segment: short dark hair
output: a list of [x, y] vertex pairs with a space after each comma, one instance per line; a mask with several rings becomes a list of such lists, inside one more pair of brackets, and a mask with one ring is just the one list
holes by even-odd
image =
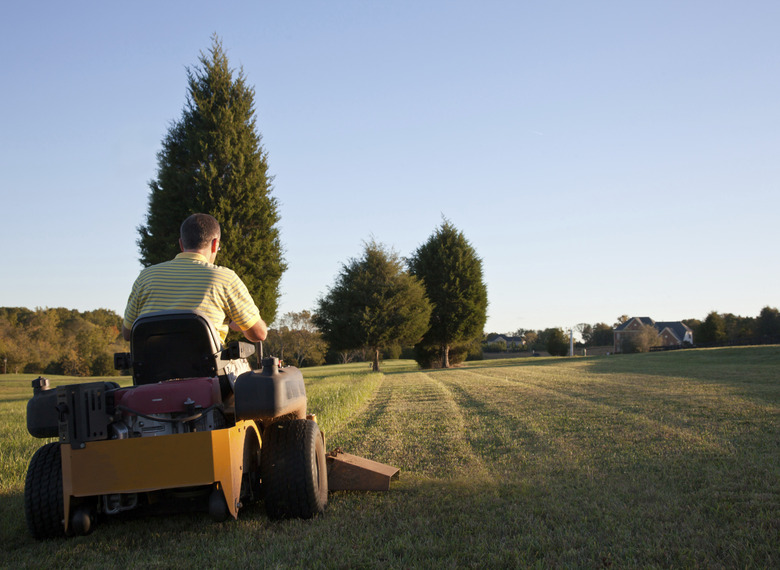
[[183, 248], [188, 250], [195, 249], [202, 249], [208, 246], [213, 239], [219, 239], [221, 236], [220, 226], [217, 220], [211, 215], [201, 213], [197, 213], [188, 217], [182, 224], [180, 228], [180, 236]]

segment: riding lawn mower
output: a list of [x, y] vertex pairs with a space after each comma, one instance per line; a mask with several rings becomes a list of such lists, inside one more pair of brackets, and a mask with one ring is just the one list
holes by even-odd
[[386, 490], [399, 469], [339, 451], [326, 453], [325, 440], [314, 415], [308, 414], [304, 380], [299, 368], [282, 366], [277, 358], [261, 358], [261, 370], [251, 370], [247, 359], [257, 350], [251, 343], [233, 342], [223, 348], [215, 327], [199, 312], [163, 311], [142, 316], [133, 324], [129, 352], [114, 355], [117, 369], [132, 369], [133, 386], [101, 381], [51, 387], [44, 377], [33, 381], [33, 395], [27, 406], [27, 430], [37, 438], [58, 438], [41, 446], [32, 458], [26, 476], [24, 498], [26, 521], [31, 534], [38, 539], [90, 533], [99, 518], [163, 504], [194, 505], [207, 511], [215, 521], [236, 518], [241, 507], [262, 499], [270, 519], [311, 518], [324, 511], [330, 490]]

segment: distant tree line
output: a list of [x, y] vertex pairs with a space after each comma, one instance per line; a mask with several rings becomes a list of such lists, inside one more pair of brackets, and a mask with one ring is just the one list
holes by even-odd
[[288, 312], [275, 322], [269, 330], [268, 337], [264, 343], [265, 349], [269, 355], [273, 355], [279, 358], [286, 364], [298, 367], [316, 366], [324, 363], [327, 350], [327, 343], [323, 340], [322, 335], [312, 321], [312, 315], [308, 310], [299, 312]]
[[102, 309], [84, 312], [62, 308], [38, 308], [34, 309], [1, 307], [0, 312], [0, 365], [6, 373], [34, 373], [61, 374], [73, 376], [109, 376], [118, 374], [113, 365], [113, 353], [128, 351], [128, 345], [121, 337], [121, 318], [113, 311]]
[[[744, 317], [726, 313], [710, 312], [703, 321], [696, 319], [686, 319], [681, 321], [693, 330], [694, 346], [715, 346], [724, 345], [780, 343], [780, 311], [776, 308], [766, 306], [757, 317]], [[544, 330], [519, 329], [510, 333], [487, 333], [483, 339], [482, 349], [486, 352], [503, 352], [546, 351], [553, 355], [568, 355], [569, 341], [568, 332], [558, 328], [549, 328]], [[594, 325], [582, 323], [573, 328], [580, 334], [581, 340], [574, 343], [579, 347], [612, 346], [614, 341], [613, 332], [615, 328], [629, 319], [628, 315], [621, 315], [613, 325], [598, 323]], [[647, 325], [626, 341], [627, 345], [623, 347], [623, 352], [646, 352], [660, 343], [658, 332], [654, 327]], [[502, 340], [494, 340], [498, 336], [517, 339], [509, 343]]]
[[[106, 308], [83, 312], [62, 308], [34, 309], [0, 307], [0, 371], [11, 373], [63, 374], [73, 376], [109, 376], [118, 374], [113, 365], [113, 353], [128, 351], [128, 344], [120, 338], [121, 317]], [[329, 346], [322, 333], [315, 324], [315, 315], [308, 311], [286, 313], [270, 328], [264, 351], [279, 357], [288, 364], [301, 367], [320, 365], [325, 362], [342, 363], [377, 359], [376, 349], [361, 343], [349, 348], [339, 345]], [[682, 321], [693, 330], [695, 344], [700, 347], [734, 344], [780, 343], [780, 310], [768, 306], [763, 308], [757, 317], [744, 317], [712, 311], [704, 320], [688, 319]], [[469, 359], [480, 359], [482, 352], [500, 352], [545, 351], [552, 355], [567, 355], [569, 347], [569, 334], [560, 328], [550, 328], [542, 330], [521, 329], [500, 336], [521, 339], [509, 345], [504, 341], [487, 342], [498, 334], [491, 333], [475, 338], [460, 340], [452, 345], [449, 355], [450, 365]], [[427, 352], [421, 349], [423, 336], [412, 337], [421, 339], [416, 346], [406, 338], [391, 338], [378, 350], [381, 358], [415, 358], [424, 366], [442, 366], [441, 352], [433, 342]], [[575, 345], [579, 347], [611, 346], [613, 342], [613, 328], [628, 318], [622, 315], [614, 326], [603, 323], [592, 325], [583, 323], [574, 328], [582, 337]], [[646, 334], [637, 336], [638, 351], [645, 351], [654, 345], [657, 335], [656, 330], [649, 326]], [[417, 323], [415, 333], [420, 336], [422, 327]], [[395, 270], [403, 272], [399, 264]], [[389, 253], [379, 247], [385, 256]]]
[[682, 321], [693, 330], [694, 345], [758, 344], [765, 343], [780, 343], [780, 312], [777, 308], [765, 306], [757, 317], [744, 317], [726, 313], [710, 312], [703, 321], [696, 319], [687, 319]]
[[[541, 330], [521, 329], [506, 334], [488, 333], [484, 335], [482, 349], [486, 352], [538, 352], [545, 351], [554, 356], [564, 356], [568, 354], [569, 348], [569, 331], [565, 331], [559, 327]], [[589, 347], [608, 346], [613, 344], [613, 327], [605, 323], [590, 324], [582, 323], [573, 328], [580, 334], [581, 340], [575, 340], [576, 347]], [[493, 341], [498, 336], [520, 339], [515, 342]]]

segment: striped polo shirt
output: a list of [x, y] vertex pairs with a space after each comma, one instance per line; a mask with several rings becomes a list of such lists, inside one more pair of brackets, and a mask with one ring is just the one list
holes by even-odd
[[232, 270], [209, 263], [205, 257], [197, 253], [184, 252], [179, 254], [172, 260], [143, 269], [134, 283], [130, 294], [124, 316], [124, 326], [130, 329], [137, 318], [148, 313], [166, 310], [197, 310], [203, 312], [215, 326], [224, 344], [229, 329], [228, 324], [232, 319], [243, 331], [251, 328], [260, 318], [259, 311], [246, 286]]

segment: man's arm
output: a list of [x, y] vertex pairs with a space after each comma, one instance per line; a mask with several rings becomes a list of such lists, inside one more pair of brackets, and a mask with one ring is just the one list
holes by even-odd
[[128, 329], [123, 323], [122, 328], [122, 335], [124, 339], [124, 340], [129, 341], [131, 340], [131, 329]]
[[[254, 342], [264, 341], [267, 336], [267, 325], [260, 317], [255, 324], [247, 330], [241, 331], [247, 340]], [[235, 322], [230, 322], [229, 327], [233, 330], [241, 330]]]

